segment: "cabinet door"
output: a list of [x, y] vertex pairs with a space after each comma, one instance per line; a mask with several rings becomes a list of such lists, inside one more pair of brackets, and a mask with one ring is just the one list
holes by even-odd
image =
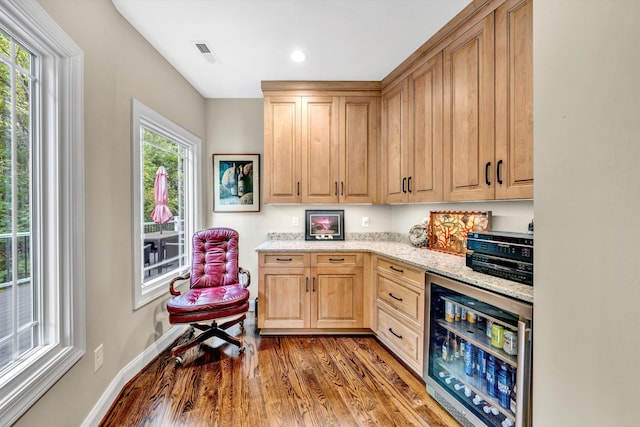
[[308, 328], [310, 324], [309, 310], [310, 298], [309, 270], [305, 268], [266, 268], [259, 269], [258, 328]]
[[444, 49], [444, 123], [445, 197], [452, 201], [493, 199], [495, 183], [493, 179], [494, 157], [494, 28], [493, 13], [465, 32]]
[[496, 143], [496, 199], [533, 198], [533, 72], [532, 60], [533, 8], [531, 0], [510, 0], [496, 10], [495, 16], [496, 32], [496, 116], [495, 133]]
[[408, 169], [407, 190], [409, 194], [409, 201], [418, 202], [443, 201], [442, 167], [443, 157], [443, 143], [442, 139], [443, 127], [442, 86], [442, 53], [440, 52], [416, 70], [409, 78], [409, 100], [410, 110], [409, 124], [411, 144], [408, 161], [410, 165]]
[[302, 157], [303, 161], [302, 172], [302, 203], [338, 203], [339, 197], [339, 147], [338, 128], [339, 124], [338, 115], [338, 97], [302, 97]]
[[312, 270], [312, 305], [311, 322], [313, 328], [361, 328], [363, 324], [363, 275], [362, 268], [320, 268]]
[[265, 97], [264, 108], [264, 203], [295, 203], [300, 202], [300, 162], [301, 158], [300, 145], [300, 97], [281, 97]]
[[408, 98], [408, 80], [404, 79], [382, 95], [382, 127], [381, 148], [382, 184], [381, 195], [384, 203], [406, 202], [407, 198], [407, 177], [405, 164], [408, 158], [408, 122], [407, 118]]
[[378, 109], [379, 97], [340, 97], [340, 169], [341, 173], [339, 185], [340, 203], [371, 203], [375, 201], [376, 191], [376, 158], [378, 122]]

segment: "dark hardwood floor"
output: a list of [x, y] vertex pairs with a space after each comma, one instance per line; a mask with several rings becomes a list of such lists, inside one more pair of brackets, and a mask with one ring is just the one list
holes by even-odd
[[[99, 426], [235, 426], [452, 426], [459, 425], [425, 392], [425, 385], [414, 376], [371, 336], [313, 336], [261, 337], [255, 329], [254, 313], [249, 313], [245, 325], [245, 353], [240, 355], [237, 348], [214, 339], [185, 353], [183, 365], [177, 365], [167, 348], [126, 385], [101, 422]], [[239, 325], [229, 330], [238, 334]]]

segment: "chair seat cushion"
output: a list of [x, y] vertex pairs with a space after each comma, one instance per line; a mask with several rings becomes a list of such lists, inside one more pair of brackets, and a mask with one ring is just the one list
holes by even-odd
[[192, 288], [183, 294], [171, 298], [167, 304], [167, 309], [170, 315], [170, 323], [174, 322], [187, 323], [197, 321], [214, 319], [231, 315], [248, 310], [248, 299], [250, 294], [247, 289], [239, 285], [226, 285], [217, 287], [205, 288]]

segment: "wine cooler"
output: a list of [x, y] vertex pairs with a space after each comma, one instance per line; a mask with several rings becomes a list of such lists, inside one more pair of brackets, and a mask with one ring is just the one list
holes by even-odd
[[428, 393], [465, 426], [531, 427], [531, 400], [532, 320], [533, 308], [530, 304], [433, 274], [427, 274], [427, 304], [424, 376]]

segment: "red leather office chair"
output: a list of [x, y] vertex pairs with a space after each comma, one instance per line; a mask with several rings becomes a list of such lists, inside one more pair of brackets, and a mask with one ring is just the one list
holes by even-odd
[[[228, 228], [213, 228], [196, 232], [192, 239], [192, 265], [190, 273], [173, 279], [170, 284], [170, 292], [173, 296], [167, 303], [170, 324], [191, 324], [192, 337], [188, 342], [174, 347], [172, 353], [178, 363], [182, 362], [180, 354], [212, 337], [216, 337], [239, 347], [240, 354], [244, 352], [243, 338], [231, 336], [225, 330], [240, 322], [241, 330], [249, 307], [249, 292], [246, 288], [250, 282], [250, 274], [238, 266], [238, 232]], [[175, 281], [190, 279], [190, 289], [182, 294], [174, 289]], [[224, 323], [218, 325], [217, 319], [225, 319]], [[202, 331], [199, 335], [195, 336], [195, 329]], [[211, 321], [210, 325], [201, 323]], [[243, 278], [241, 285], [239, 278]]]

